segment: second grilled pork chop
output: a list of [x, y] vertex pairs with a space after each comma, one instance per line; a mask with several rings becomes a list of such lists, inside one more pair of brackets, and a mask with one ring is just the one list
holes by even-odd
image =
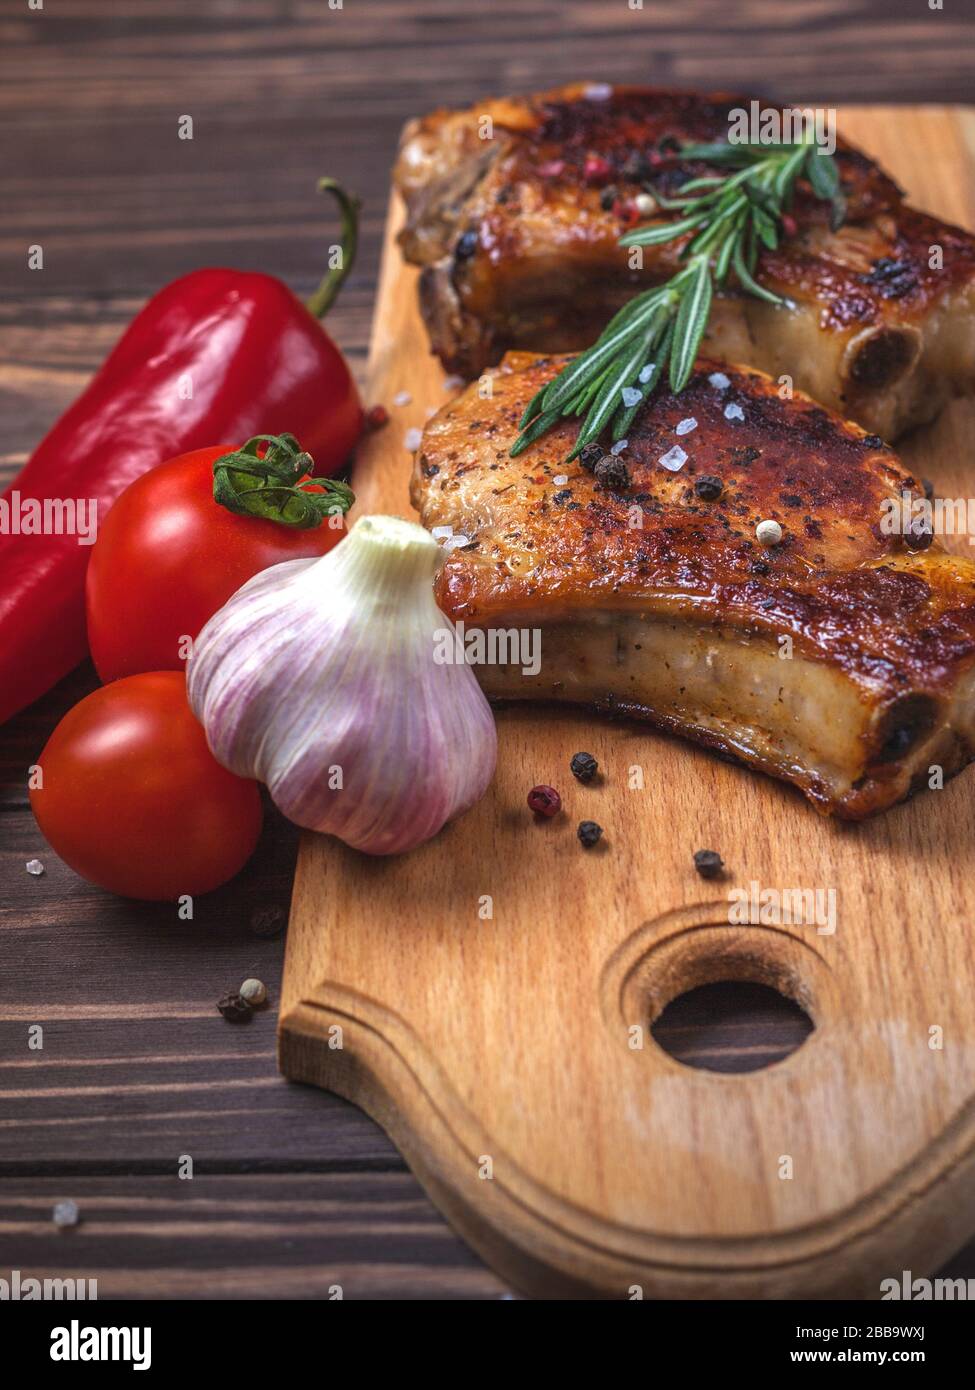
[[[662, 91], [632, 87], [597, 88], [578, 85], [527, 97], [482, 102], [466, 111], [436, 111], [405, 128], [395, 180], [406, 201], [408, 221], [400, 239], [407, 258], [424, 267], [420, 282], [421, 303], [434, 350], [449, 370], [471, 378], [511, 348], [556, 352], [580, 350], [594, 341], [615, 310], [634, 293], [673, 275], [684, 240], [644, 250], [643, 270], [632, 269], [618, 238], [631, 227], [636, 197], [651, 186], [674, 198], [689, 176], [714, 171], [680, 156], [679, 145], [727, 139], [731, 108], [748, 108], [748, 98]], [[812, 396], [888, 439], [936, 415], [950, 395], [975, 390], [975, 238], [905, 205], [899, 189], [871, 160], [841, 142], [836, 154], [847, 204], [846, 224], [833, 233], [825, 205], [799, 190], [795, 232], [759, 258], [758, 278], [795, 306], [784, 310], [731, 289], [715, 298], [705, 351], [791, 378]], [[671, 220], [681, 214], [654, 209], [652, 198], [639, 221]]]
[[[425, 526], [453, 528], [452, 548], [438, 579], [438, 602], [448, 616], [470, 628], [539, 628], [542, 637], [539, 674], [525, 675], [520, 665], [477, 667], [480, 680], [492, 698], [570, 700], [646, 718], [793, 783], [821, 810], [856, 820], [888, 807], [928, 780], [931, 765], [955, 773], [975, 755], [975, 564], [943, 554], [937, 543], [918, 553], [880, 526], [883, 500], [920, 487], [889, 448], [803, 397], [783, 401], [770, 379], [754, 371], [701, 361], [679, 397], [662, 389], [636, 417], [623, 455], [631, 483], [606, 487], [578, 461], [565, 463], [579, 424], [566, 421], [512, 460], [519, 418], [535, 392], [565, 361], [510, 353], [493, 377], [493, 400], [470, 387], [429, 421], [417, 457], [411, 496]], [[768, 549], [756, 539], [756, 524], [768, 518], [781, 523], [783, 541]], [[706, 474], [721, 478], [721, 496], [706, 502], [694, 486]], [[675, 445], [688, 456], [675, 473], [660, 461], [680, 462]]]

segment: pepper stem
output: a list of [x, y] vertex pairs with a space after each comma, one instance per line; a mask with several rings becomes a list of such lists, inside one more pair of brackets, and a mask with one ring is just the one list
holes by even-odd
[[338, 251], [337, 263], [329, 268], [316, 290], [306, 302], [309, 311], [317, 318], [323, 317], [334, 301], [346, 277], [351, 270], [357, 254], [360, 199], [346, 190], [332, 177], [319, 178], [317, 186], [319, 192], [332, 194], [339, 203], [341, 220], [340, 246], [331, 248], [333, 252]]

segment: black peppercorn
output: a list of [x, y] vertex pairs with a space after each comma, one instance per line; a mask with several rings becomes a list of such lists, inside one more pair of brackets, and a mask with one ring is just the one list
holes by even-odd
[[581, 782], [588, 783], [594, 779], [598, 770], [598, 762], [594, 756], [587, 752], [576, 752], [570, 762], [570, 769], [574, 777]]
[[547, 818], [555, 816], [561, 809], [561, 799], [557, 790], [548, 785], [540, 784], [532, 788], [528, 795], [527, 800], [529, 807], [536, 815]]
[[588, 849], [594, 847], [603, 835], [602, 827], [596, 822], [587, 820], [579, 823], [577, 834], [582, 846]]
[[861, 441], [866, 448], [877, 449], [885, 447], [883, 439], [879, 436], [875, 434], [864, 435]]
[[478, 244], [478, 233], [473, 230], [467, 230], [460, 236], [454, 248], [454, 261], [463, 261], [473, 256]]
[[707, 879], [714, 879], [720, 876], [724, 866], [721, 856], [715, 850], [697, 850], [693, 856], [695, 868], [701, 877]]
[[593, 472], [596, 465], [603, 456], [603, 449], [597, 442], [591, 441], [584, 446], [579, 455], [579, 461], [582, 468], [589, 472]]
[[695, 493], [702, 501], [715, 501], [720, 497], [723, 491], [723, 481], [715, 475], [702, 475], [696, 479], [694, 486]]
[[618, 192], [615, 186], [610, 185], [602, 190], [600, 197], [600, 206], [605, 211], [611, 211], [618, 197]]
[[217, 1002], [217, 1008], [224, 1018], [231, 1022], [243, 1022], [250, 1018], [253, 1012], [251, 1006], [240, 993], [232, 993], [224, 996]]
[[625, 462], [618, 455], [606, 454], [597, 463], [594, 471], [596, 479], [606, 488], [617, 490], [625, 490], [631, 486], [631, 475]]
[[934, 537], [933, 530], [929, 521], [923, 518], [916, 518], [909, 526], [905, 534], [905, 543], [910, 551], [919, 551], [927, 549], [933, 543]]
[[622, 166], [621, 172], [627, 180], [637, 183], [643, 183], [651, 177], [653, 171], [649, 161], [645, 154], [639, 151], [632, 151], [627, 156]]

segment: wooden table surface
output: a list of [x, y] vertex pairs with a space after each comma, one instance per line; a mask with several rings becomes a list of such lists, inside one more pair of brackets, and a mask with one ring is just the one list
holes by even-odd
[[[364, 196], [362, 255], [329, 325], [362, 378], [391, 160], [402, 121], [427, 107], [583, 78], [742, 88], [793, 102], [971, 100], [974, 23], [957, 4], [933, 12], [920, 0], [766, 0], [628, 4], [626, 0], [497, 0], [478, 6], [435, 0], [257, 0], [50, 0], [39, 12], [10, 4], [0, 18], [0, 120], [5, 133], [0, 202], [4, 294], [0, 298], [0, 483], [6, 483], [102, 359], [134, 311], [165, 281], [205, 263], [276, 272], [305, 294], [316, 284], [335, 225], [313, 191], [316, 175], [332, 172]], [[260, 850], [237, 881], [198, 902], [193, 923], [177, 923], [173, 908], [122, 902], [80, 881], [47, 850], [27, 807], [26, 770], [62, 713], [97, 683], [87, 667], [0, 732], [0, 1269], [91, 1276], [103, 1296], [324, 1296], [338, 1283], [347, 1297], [500, 1297], [508, 1291], [448, 1229], [377, 1126], [337, 1097], [282, 1082], [275, 1069], [273, 1009], [236, 1028], [216, 1014], [215, 999], [249, 975], [261, 976], [277, 998], [296, 838], [282, 819], [269, 814]], [[732, 1068], [774, 1058], [796, 1044], [803, 1022], [743, 988], [719, 1001], [691, 1001], [666, 1021], [661, 1040], [684, 1059]], [[54, 1201], [76, 1200], [82, 1223], [60, 1233], [49, 1219]], [[952, 1275], [975, 1277], [975, 1243], [951, 1262]], [[44, 272], [27, 271], [27, 245], [44, 245]], [[179, 117], [193, 115], [194, 140], [177, 139]], [[27, 1048], [30, 1025], [43, 1025], [43, 1051]], [[193, 1179], [177, 1176], [183, 1155], [193, 1158]], [[24, 872], [33, 856], [46, 864], [41, 878]]]

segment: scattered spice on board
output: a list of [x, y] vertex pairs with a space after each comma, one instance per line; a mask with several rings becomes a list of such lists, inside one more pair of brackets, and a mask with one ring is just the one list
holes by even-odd
[[244, 999], [240, 993], [231, 993], [222, 997], [217, 1003], [218, 1010], [227, 1021], [237, 1023], [247, 1021], [251, 1016], [253, 1011], [250, 1004]]
[[591, 783], [598, 772], [598, 762], [592, 754], [587, 752], [576, 752], [570, 762], [570, 770], [575, 778], [582, 783]]
[[721, 875], [724, 865], [722, 858], [715, 850], [703, 849], [695, 852], [693, 857], [695, 869], [703, 879], [716, 879]]
[[582, 846], [587, 849], [594, 847], [600, 839], [603, 833], [602, 827], [594, 821], [586, 820], [579, 823], [577, 834]]
[[561, 798], [557, 790], [550, 786], [540, 784], [533, 787], [528, 794], [527, 801], [530, 808], [537, 816], [547, 818], [554, 817], [561, 809]]

